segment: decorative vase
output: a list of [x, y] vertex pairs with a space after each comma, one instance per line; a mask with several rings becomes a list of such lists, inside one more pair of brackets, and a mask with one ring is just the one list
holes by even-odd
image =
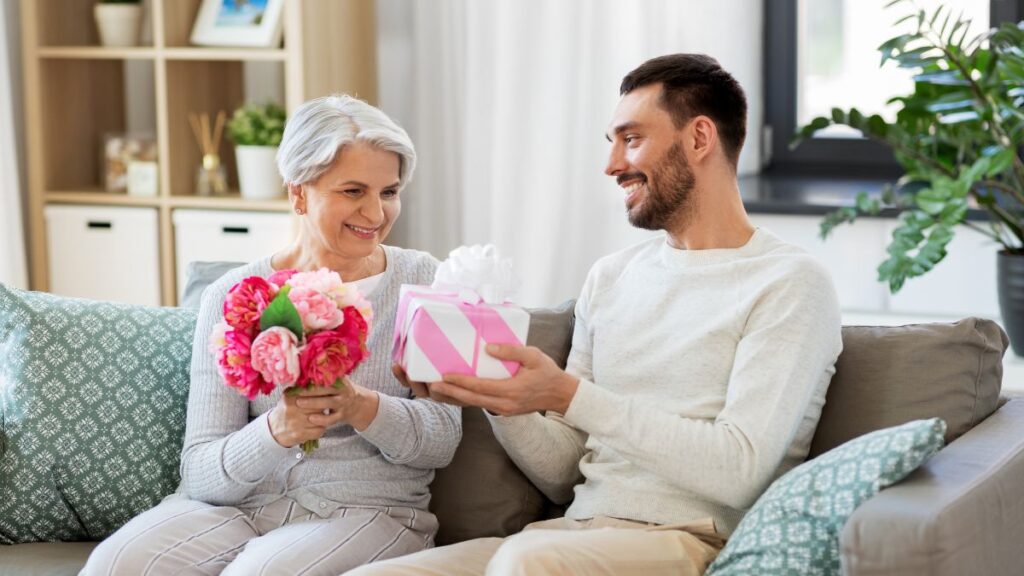
[[1024, 357], [1024, 256], [1011, 254], [1005, 251], [999, 251], [997, 259], [997, 277], [999, 301], [1003, 324], [1008, 334], [1013, 352], [1018, 356]]
[[138, 4], [129, 4], [119, 3], [115, 4], [101, 3], [94, 6], [94, 15], [97, 25], [102, 45], [109, 47], [124, 47], [137, 46], [139, 42], [142, 7]]
[[236, 162], [238, 171], [240, 191], [243, 199], [262, 200], [279, 198], [284, 196], [284, 187], [282, 179], [277, 169], [276, 156], [278, 148], [270, 146], [236, 146]]

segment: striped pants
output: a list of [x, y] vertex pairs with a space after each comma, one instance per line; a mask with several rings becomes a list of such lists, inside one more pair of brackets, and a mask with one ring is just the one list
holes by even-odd
[[429, 512], [402, 507], [380, 508], [340, 508], [328, 518], [321, 518], [289, 498], [283, 498], [266, 506], [252, 509], [211, 505], [187, 499], [171, 499], [136, 517], [99, 545], [92, 554], [80, 576], [105, 575], [159, 576], [175, 574], [230, 575], [338, 575], [363, 564], [424, 550], [432, 546], [438, 520]]

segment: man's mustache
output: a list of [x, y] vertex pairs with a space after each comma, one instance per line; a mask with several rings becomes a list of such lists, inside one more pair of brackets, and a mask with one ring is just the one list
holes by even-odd
[[643, 174], [639, 172], [628, 173], [620, 174], [617, 178], [617, 184], [621, 186], [623, 183], [632, 179], [638, 179], [643, 182], [647, 182], [647, 177]]

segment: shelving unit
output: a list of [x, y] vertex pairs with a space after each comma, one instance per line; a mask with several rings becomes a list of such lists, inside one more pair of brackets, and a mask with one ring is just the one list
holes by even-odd
[[[230, 112], [245, 101], [253, 66], [272, 67], [271, 77], [289, 112], [310, 98], [337, 92], [352, 93], [372, 103], [377, 100], [374, 0], [286, 0], [284, 8], [284, 42], [281, 48], [218, 48], [190, 46], [189, 37], [201, 0], [151, 0], [145, 3], [147, 31], [143, 35], [145, 45], [129, 48], [100, 47], [92, 13], [95, 0], [21, 0], [28, 156], [30, 261], [32, 289], [49, 289], [47, 233], [43, 209], [50, 204], [154, 208], [158, 214], [160, 290], [162, 305], [176, 304], [173, 211], [181, 208], [237, 211], [288, 212], [287, 200], [250, 201], [239, 198], [233, 148], [228, 141], [221, 144], [220, 153], [229, 175], [230, 195], [217, 197], [196, 196], [193, 183], [201, 158], [187, 121], [188, 113]], [[156, 197], [136, 197], [105, 192], [100, 160], [104, 133], [127, 133], [128, 129], [156, 134], [159, 158], [159, 191]], [[152, 76], [152, 91], [139, 91], [144, 102], [125, 89], [126, 77], [137, 77], [140, 69], [144, 77]], [[146, 126], [129, 126], [129, 114], [138, 108], [154, 110]]]

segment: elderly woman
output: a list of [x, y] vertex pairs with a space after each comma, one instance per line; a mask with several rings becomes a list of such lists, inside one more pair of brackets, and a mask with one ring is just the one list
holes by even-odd
[[[82, 574], [338, 574], [362, 564], [422, 550], [431, 546], [438, 522], [427, 509], [433, 470], [449, 464], [462, 433], [458, 409], [412, 396], [391, 372], [390, 347], [400, 283], [430, 283], [438, 262], [428, 254], [382, 245], [401, 210], [400, 192], [414, 171], [415, 153], [408, 135], [381, 111], [348, 95], [315, 99], [298, 108], [288, 123], [278, 156], [278, 165], [300, 224], [296, 240], [276, 254], [230, 272], [204, 292], [193, 348], [192, 377], [181, 466], [182, 492], [129, 522], [96, 549]], [[293, 396], [276, 393], [249, 401], [222, 382], [207, 343], [230, 287], [249, 275], [268, 276], [280, 269], [316, 270], [324, 267], [337, 271], [346, 282], [354, 282], [373, 303], [375, 320], [368, 341], [370, 356], [341, 387]], [[300, 444], [318, 438], [319, 448], [306, 456]]]

